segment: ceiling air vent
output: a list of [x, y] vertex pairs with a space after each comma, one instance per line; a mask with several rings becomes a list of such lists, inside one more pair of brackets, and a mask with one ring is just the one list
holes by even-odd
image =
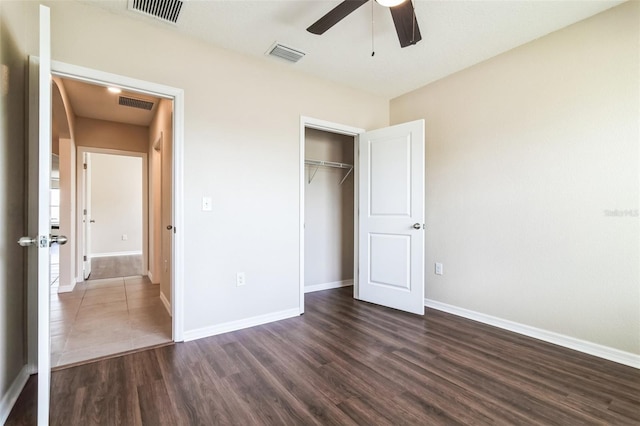
[[168, 23], [176, 24], [184, 2], [183, 0], [128, 0], [128, 7], [129, 9], [158, 19]]
[[305, 53], [297, 49], [292, 48], [281, 44], [276, 42], [271, 46], [267, 52], [267, 55], [274, 56], [292, 63], [296, 63], [305, 56]]
[[122, 96], [120, 96], [119, 99], [118, 104], [124, 106], [130, 107], [147, 110], [152, 110], [154, 103], [152, 102], [138, 99]]

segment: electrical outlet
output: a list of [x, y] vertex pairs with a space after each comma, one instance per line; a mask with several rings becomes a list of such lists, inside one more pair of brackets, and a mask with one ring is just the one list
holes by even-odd
[[127, 234], [122, 234], [122, 241], [127, 241], [128, 239], [128, 238]]
[[441, 263], [435, 263], [435, 274], [438, 275], [443, 275], [443, 264]]
[[206, 196], [202, 198], [202, 211], [212, 211], [212, 198], [207, 196]]
[[236, 278], [236, 284], [239, 288], [239, 286], [244, 286], [245, 284], [245, 273], [243, 272], [238, 272]]

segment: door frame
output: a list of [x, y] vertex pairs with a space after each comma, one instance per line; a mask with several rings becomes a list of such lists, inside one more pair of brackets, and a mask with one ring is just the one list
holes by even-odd
[[[143, 271], [148, 271], [149, 248], [148, 244], [149, 238], [149, 215], [148, 196], [149, 192], [148, 171], [148, 153], [81, 146], [78, 145], [76, 159], [76, 187], [85, 189], [86, 182], [83, 173], [84, 154], [101, 154], [142, 158], [142, 249]], [[84, 237], [85, 231], [81, 220], [76, 219], [76, 240], [80, 245], [76, 244], [76, 251], [77, 255], [76, 264], [76, 282], [84, 282], [82, 268], [83, 258], [83, 250], [78, 250], [81, 246], [84, 250]], [[83, 202], [76, 202], [77, 209], [76, 218], [83, 217], [83, 206], [85, 205], [86, 191], [77, 191], [77, 197]]]
[[305, 187], [306, 183], [305, 172], [305, 129], [309, 128], [342, 135], [352, 136], [354, 139], [353, 150], [354, 148], [354, 168], [352, 174], [354, 177], [354, 275], [353, 282], [354, 298], [359, 299], [358, 273], [359, 265], [359, 240], [358, 205], [359, 201], [358, 192], [358, 187], [359, 135], [366, 131], [364, 129], [305, 116], [300, 116], [300, 156], [299, 161], [300, 165], [299, 182], [300, 187], [299, 226], [299, 313], [303, 315], [305, 307], [304, 301], [305, 295]]
[[171, 281], [171, 298], [172, 330], [173, 342], [184, 342], [184, 195], [183, 183], [184, 179], [184, 93], [183, 89], [155, 83], [57, 61], [51, 61], [51, 73], [55, 76], [103, 86], [118, 86], [129, 91], [151, 95], [157, 97], [173, 100], [173, 120], [172, 124], [173, 138], [173, 201], [172, 205], [174, 226], [175, 231], [173, 236], [172, 255], [173, 267]]

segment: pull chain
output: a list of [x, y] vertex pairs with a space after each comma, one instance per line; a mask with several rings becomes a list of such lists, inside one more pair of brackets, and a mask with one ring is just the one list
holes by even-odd
[[371, 1], [371, 33], [372, 51], [371, 55], [372, 57], [375, 55], [374, 40], [374, 1]]

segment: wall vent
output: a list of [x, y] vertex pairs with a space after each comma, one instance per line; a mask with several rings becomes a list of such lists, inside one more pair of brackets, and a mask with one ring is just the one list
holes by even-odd
[[147, 101], [128, 97], [120, 96], [119, 99], [118, 104], [124, 106], [141, 109], [148, 110], [153, 110], [154, 102]]
[[266, 54], [270, 56], [274, 56], [292, 63], [296, 63], [306, 55], [305, 53], [297, 49], [292, 48], [276, 42], [269, 49]]
[[128, 9], [130, 10], [150, 16], [169, 23], [176, 24], [180, 14], [184, 1], [182, 0], [128, 0]]

